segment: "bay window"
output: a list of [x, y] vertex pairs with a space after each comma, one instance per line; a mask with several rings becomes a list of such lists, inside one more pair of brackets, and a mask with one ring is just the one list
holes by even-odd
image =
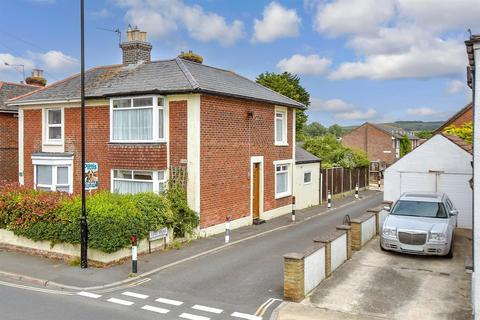
[[151, 192], [160, 193], [165, 191], [167, 187], [167, 178], [165, 170], [158, 171], [136, 170], [124, 170], [119, 169], [113, 170], [112, 179], [112, 192], [123, 194], [134, 194], [144, 192]]
[[111, 142], [165, 142], [165, 122], [166, 124], [165, 100], [163, 97], [153, 96], [148, 97], [120, 98], [111, 99], [111, 119], [110, 123], [111, 131]]
[[35, 189], [39, 190], [50, 191], [57, 191], [71, 193], [72, 191], [72, 185], [70, 177], [71, 175], [71, 166], [65, 165], [58, 165], [36, 164], [35, 167]]

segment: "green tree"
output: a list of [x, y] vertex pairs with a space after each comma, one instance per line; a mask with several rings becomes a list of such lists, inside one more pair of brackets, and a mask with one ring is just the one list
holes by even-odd
[[428, 139], [433, 136], [433, 131], [430, 131], [424, 130], [422, 131], [416, 132], [415, 134], [418, 138], [423, 139]]
[[327, 129], [321, 124], [317, 122], [313, 122], [305, 127], [305, 133], [310, 136], [313, 137], [322, 136], [326, 134], [327, 133]]
[[[300, 85], [300, 78], [296, 75], [286, 72], [279, 74], [271, 72], [266, 72], [261, 74], [256, 78], [256, 82], [279, 93], [303, 104], [308, 107], [310, 104], [310, 96], [304, 87]], [[297, 140], [303, 140], [305, 133], [304, 131], [307, 120], [307, 116], [304, 110], [297, 109], [296, 114], [296, 135]]]
[[400, 139], [400, 157], [402, 157], [411, 151], [411, 142], [407, 135], [405, 133]]
[[345, 129], [343, 129], [340, 125], [336, 124], [334, 124], [328, 128], [328, 132], [333, 135], [339, 138], [345, 133]]
[[472, 144], [473, 127], [472, 122], [468, 122], [462, 125], [463, 126], [458, 127], [454, 125], [451, 125], [446, 128], [445, 127], [444, 133], [454, 135], [464, 140], [468, 143]]

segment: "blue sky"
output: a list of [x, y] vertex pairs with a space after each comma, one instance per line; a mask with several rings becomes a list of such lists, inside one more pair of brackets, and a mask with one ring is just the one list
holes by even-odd
[[[121, 63], [121, 55], [116, 34], [98, 28], [125, 30], [129, 23], [147, 31], [153, 46], [152, 59], [174, 58], [181, 50], [192, 50], [204, 56], [206, 64], [229, 69], [253, 79], [260, 73], [266, 71], [289, 71], [299, 75], [302, 83], [311, 94], [312, 105], [309, 111], [309, 122], [318, 121], [325, 125], [336, 123], [347, 125], [371, 121], [420, 120], [444, 120], [469, 101], [471, 93], [465, 84], [466, 55], [463, 42], [468, 37], [467, 28], [480, 34], [480, 7], [476, 0], [439, 1], [435, 0], [283, 0], [271, 1], [249, 0], [240, 1], [224, 0], [86, 0], [86, 63], [88, 67]], [[0, 24], [0, 80], [21, 81], [23, 75], [14, 68], [5, 66], [4, 62], [25, 65], [27, 77], [35, 66], [44, 69], [50, 83], [79, 71], [79, 0], [19, 0], [2, 2], [2, 18]]]

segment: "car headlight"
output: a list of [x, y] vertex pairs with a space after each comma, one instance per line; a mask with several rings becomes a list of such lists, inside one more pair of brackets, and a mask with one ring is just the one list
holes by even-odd
[[397, 232], [396, 228], [394, 228], [384, 227], [382, 232], [384, 236], [394, 238], [398, 237], [397, 236]]
[[431, 231], [429, 239], [432, 241], [439, 242], [444, 242], [446, 239], [446, 235], [444, 233], [432, 232]]

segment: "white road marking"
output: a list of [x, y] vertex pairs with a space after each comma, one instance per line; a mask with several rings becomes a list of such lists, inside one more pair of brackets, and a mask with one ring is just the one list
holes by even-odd
[[170, 312], [170, 310], [162, 308], [152, 306], [148, 305], [146, 305], [141, 308], [141, 309], [158, 313], [165, 314], [169, 312]]
[[237, 312], [235, 312], [230, 315], [233, 317], [235, 317], [243, 319], [252, 320], [262, 320], [262, 317], [255, 316], [250, 314], [241, 313]]
[[76, 294], [82, 296], [86, 297], [96, 299], [101, 297], [101, 295], [93, 293], [82, 291], [83, 292], [79, 292]]
[[140, 294], [128, 291], [124, 292], [123, 291], [122, 295], [128, 296], [141, 299], [146, 299], [150, 297], [148, 295]]
[[191, 320], [210, 320], [210, 318], [187, 313], [183, 313], [178, 317]]
[[215, 308], [199, 305], [195, 305], [191, 308], [193, 309], [207, 312], [219, 314], [223, 312], [223, 310], [221, 309]]
[[176, 306], [179, 306], [183, 304], [183, 302], [175, 300], [167, 299], [163, 298], [159, 298], [154, 301], [156, 301], [161, 303], [168, 304]]
[[107, 300], [109, 302], [122, 305], [129, 306], [133, 305], [135, 303], [130, 301], [114, 298], [111, 298]]

